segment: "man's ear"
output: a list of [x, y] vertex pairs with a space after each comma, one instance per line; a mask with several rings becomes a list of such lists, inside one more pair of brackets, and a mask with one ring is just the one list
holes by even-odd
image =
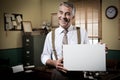
[[71, 18], [74, 19], [76, 17], [74, 16]]
[[75, 25], [75, 16], [73, 16], [72, 19], [72, 24]]

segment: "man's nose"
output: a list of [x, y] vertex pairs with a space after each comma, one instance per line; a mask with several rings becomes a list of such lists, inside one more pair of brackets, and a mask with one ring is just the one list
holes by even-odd
[[62, 18], [66, 18], [66, 14], [62, 14]]

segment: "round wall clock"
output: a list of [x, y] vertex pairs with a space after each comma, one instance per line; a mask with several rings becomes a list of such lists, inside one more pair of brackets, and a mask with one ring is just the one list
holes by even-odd
[[110, 19], [114, 19], [117, 15], [118, 13], [118, 9], [114, 6], [109, 6], [108, 8], [107, 6], [105, 13], [106, 17]]

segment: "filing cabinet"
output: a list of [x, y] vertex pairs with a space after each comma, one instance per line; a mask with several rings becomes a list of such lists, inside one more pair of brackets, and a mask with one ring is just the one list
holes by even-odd
[[31, 35], [23, 35], [23, 62], [25, 66], [33, 65], [34, 64], [33, 60], [34, 56], [33, 53], [34, 55], [33, 50], [33, 39]]
[[46, 35], [23, 35], [23, 62], [24, 66], [28, 66], [32, 65], [36, 66], [40, 66], [44, 65], [41, 63], [41, 59], [40, 59], [42, 51], [43, 51], [44, 42], [46, 37]]

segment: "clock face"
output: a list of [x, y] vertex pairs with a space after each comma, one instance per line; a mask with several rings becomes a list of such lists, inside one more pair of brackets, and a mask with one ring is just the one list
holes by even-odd
[[117, 8], [114, 6], [110, 6], [107, 8], [105, 13], [107, 18], [112, 19], [116, 17], [118, 13]]

